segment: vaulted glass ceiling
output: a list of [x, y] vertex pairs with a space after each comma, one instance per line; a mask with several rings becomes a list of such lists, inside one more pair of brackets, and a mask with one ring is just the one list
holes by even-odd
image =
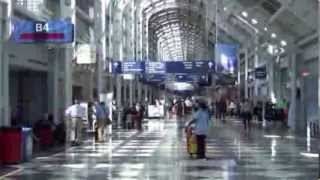
[[212, 46], [217, 42], [236, 43], [243, 47], [254, 43], [256, 36], [259, 40], [259, 44], [263, 44], [267, 43], [281, 47], [285, 49], [289, 45], [317, 32], [316, 22], [317, 12], [317, 0], [234, 0], [136, 0], [138, 8], [141, 13], [142, 34], [146, 37], [144, 47], [147, 51], [147, 58], [157, 60], [191, 60], [212, 58], [213, 54]]

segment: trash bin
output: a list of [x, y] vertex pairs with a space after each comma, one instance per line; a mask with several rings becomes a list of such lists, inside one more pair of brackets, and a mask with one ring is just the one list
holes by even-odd
[[30, 161], [32, 159], [33, 149], [33, 137], [32, 128], [24, 127], [22, 129], [22, 142], [21, 146], [22, 161], [25, 162]]
[[0, 131], [1, 131], [0, 142], [1, 149], [0, 160], [1, 158], [3, 164], [15, 164], [20, 163], [22, 159], [21, 154], [21, 149], [22, 137], [21, 128], [6, 127], [2, 127]]

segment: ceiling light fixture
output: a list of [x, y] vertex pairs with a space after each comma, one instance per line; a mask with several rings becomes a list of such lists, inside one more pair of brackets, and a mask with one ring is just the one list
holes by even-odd
[[251, 21], [251, 23], [255, 25], [259, 23], [258, 22], [257, 20], [253, 18]]
[[245, 11], [244, 11], [240, 14], [242, 14], [242, 16], [247, 18], [248, 17], [248, 13]]
[[277, 38], [277, 34], [273, 33], [271, 35], [272, 38]]
[[287, 46], [287, 42], [283, 40], [279, 43], [281, 43], [281, 46]]

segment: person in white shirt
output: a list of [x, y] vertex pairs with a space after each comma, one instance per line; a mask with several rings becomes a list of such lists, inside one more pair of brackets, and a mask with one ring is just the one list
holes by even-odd
[[74, 145], [80, 145], [81, 141], [82, 129], [82, 122], [85, 118], [85, 108], [81, 106], [79, 101], [77, 100], [75, 100], [74, 104], [67, 108], [66, 112], [65, 110], [65, 114], [67, 121], [67, 126], [68, 140], [70, 140], [73, 146]]

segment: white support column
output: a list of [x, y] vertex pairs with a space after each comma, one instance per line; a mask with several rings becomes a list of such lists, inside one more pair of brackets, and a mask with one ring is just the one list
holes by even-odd
[[[148, 86], [146, 85], [144, 85], [144, 97], [142, 97], [144, 102], [147, 102], [149, 101], [148, 90]], [[147, 101], [146, 100], [147, 98]]]
[[[117, 108], [118, 112], [121, 110], [122, 110], [122, 101], [121, 103], [122, 97], [121, 91], [122, 85], [122, 78], [121, 76], [117, 76], [116, 78], [116, 82], [117, 98], [116, 96], [117, 100], [116, 99]], [[120, 126], [121, 124], [121, 114], [119, 114], [121, 113], [117, 113], [117, 128], [118, 128], [122, 127]]]
[[131, 80], [129, 82], [129, 101], [130, 107], [132, 107], [134, 102], [134, 96], [133, 98], [134, 95], [133, 91], [134, 93], [134, 89], [133, 82], [135, 81]]
[[152, 103], [153, 99], [152, 97], [153, 95], [153, 88], [154, 87], [150, 86], [148, 88], [149, 99], [148, 97], [149, 101], [149, 103]]
[[[255, 39], [255, 43], [254, 41], [255, 46], [254, 55], [254, 68], [257, 68], [259, 64], [259, 38], [256, 34]], [[259, 85], [258, 87], [259, 83], [259, 79], [257, 79], [254, 77], [255, 80], [254, 85], [254, 94], [255, 100], [258, 95], [258, 91]]]
[[137, 85], [138, 95], [137, 99], [138, 97], [137, 101], [142, 102], [143, 102], [142, 93], [142, 86], [141, 82], [138, 82]]
[[291, 54], [290, 67], [291, 67], [290, 70], [291, 70], [290, 75], [291, 79], [290, 83], [291, 89], [291, 96], [289, 113], [288, 124], [291, 129], [295, 130], [296, 123], [297, 117], [297, 108], [296, 110], [297, 104], [297, 66], [296, 54], [293, 50], [292, 56]]
[[[71, 105], [72, 103], [72, 84], [73, 86], [72, 77], [72, 73], [73, 69], [72, 66], [72, 62], [74, 58], [75, 52], [75, 41], [74, 43], [68, 44], [63, 50], [63, 58], [62, 58], [64, 62], [64, 104], [65, 108]], [[75, 0], [60, 0], [61, 19], [65, 19], [71, 21], [75, 26], [75, 30], [76, 28], [76, 4]]]
[[273, 54], [271, 59], [268, 62], [268, 73], [269, 91], [268, 96], [273, 102], [275, 98], [275, 86], [274, 81], [275, 81], [274, 77], [275, 69], [275, 61], [274, 57], [275, 59], [274, 52], [275, 50], [273, 49], [272, 55]]
[[[3, 75], [4, 75], [3, 71], [4, 65], [3, 61], [4, 55], [4, 45], [3, 45], [5, 41], [2, 37], [5, 32], [4, 33], [4, 28], [6, 28], [2, 26], [2, 23], [0, 23], [0, 57], [0, 126], [3, 126], [4, 124], [4, 119], [3, 115], [4, 113], [4, 108], [5, 104], [4, 104], [3, 87], [4, 89], [3, 80], [4, 82]], [[0, 3], [0, 7], [1, 11], [0, 12], [4, 12], [4, 10], [2, 10], [6, 7], [1, 4], [3, 3]]]
[[[320, 47], [318, 44], [319, 49], [318, 60], [318, 114], [320, 111], [320, 71], [319, 73], [320, 67]], [[318, 1], [318, 37], [320, 40], [320, 29], [319, 31], [320, 27], [320, 1]], [[318, 150], [319, 154], [317, 155], [319, 155], [319, 159], [318, 160], [320, 164], [320, 146], [319, 144]], [[320, 170], [319, 172], [318, 179], [320, 180]], [[318, 118], [319, 123], [318, 123], [320, 126], [320, 118]]]
[[49, 86], [48, 93], [49, 94], [48, 101], [49, 113], [52, 113], [54, 120], [55, 123], [58, 124], [60, 119], [59, 110], [59, 104], [60, 100], [59, 93], [59, 57], [60, 49], [56, 48], [48, 52], [49, 54], [49, 63], [50, 65], [48, 83], [48, 88]]
[[3, 64], [3, 100], [3, 118], [4, 120], [3, 125], [5, 126], [9, 126], [11, 125], [10, 116], [10, 108], [11, 110], [9, 96], [10, 96], [9, 91], [9, 58], [7, 53], [5, 52], [3, 52], [4, 55], [2, 60]]
[[99, 98], [101, 101], [105, 101], [105, 99], [100, 99], [101, 97], [105, 97], [106, 93], [106, 80], [104, 76], [104, 68], [106, 57], [106, 50], [105, 52], [106, 46], [106, 1], [102, 0], [95, 0], [95, 14], [96, 18], [95, 23], [95, 42], [97, 50], [97, 90]]
[[12, 13], [12, 1], [10, 0], [6, 0], [2, 2], [1, 3], [1, 12], [7, 12], [7, 14], [2, 13], [7, 17], [3, 17], [4, 20], [5, 18], [5, 23], [1, 23], [0, 26], [0, 34], [1, 36], [0, 41], [1, 39], [0, 46], [0, 126], [9, 126], [11, 125], [10, 118], [10, 111], [9, 90], [9, 58], [6, 50], [7, 48], [7, 42], [9, 41], [11, 33], [11, 18], [13, 14]]
[[[240, 52], [238, 55], [237, 67], [238, 71], [237, 75], [238, 87], [238, 93], [237, 91], [238, 95], [238, 100], [240, 103], [241, 99], [241, 82], [242, 84], [241, 79], [241, 65]], [[217, 78], [215, 77], [217, 76], [213, 75], [214, 78]], [[214, 80], [215, 82], [215, 79]]]
[[248, 48], [246, 48], [245, 51], [245, 99], [248, 99], [249, 98], [249, 94], [248, 89], [249, 91], [248, 87], [249, 89], [248, 84], [248, 77], [249, 79], [248, 75], [249, 61], [248, 63], [249, 59]]

